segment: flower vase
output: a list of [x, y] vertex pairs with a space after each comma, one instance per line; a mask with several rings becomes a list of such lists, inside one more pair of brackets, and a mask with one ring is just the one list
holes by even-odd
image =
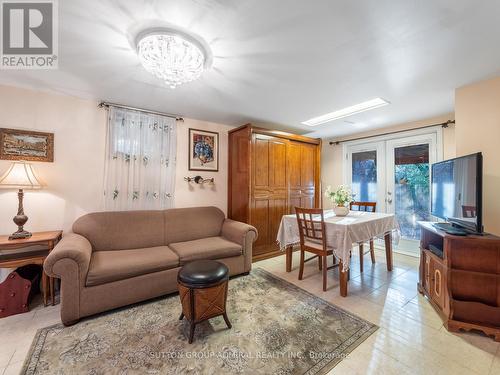
[[333, 210], [336, 216], [347, 216], [349, 213], [349, 207], [343, 206], [334, 205]]

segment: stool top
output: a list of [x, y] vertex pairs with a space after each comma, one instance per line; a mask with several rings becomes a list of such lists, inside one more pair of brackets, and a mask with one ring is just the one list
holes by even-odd
[[198, 260], [185, 264], [178, 273], [178, 278], [182, 283], [195, 285], [198, 286], [206, 286], [217, 283], [228, 277], [229, 270], [228, 270], [227, 266], [220, 262], [212, 260]]

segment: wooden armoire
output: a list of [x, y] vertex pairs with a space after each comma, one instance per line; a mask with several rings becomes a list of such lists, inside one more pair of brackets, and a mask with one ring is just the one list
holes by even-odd
[[276, 238], [282, 215], [294, 213], [294, 207], [320, 207], [320, 162], [321, 140], [287, 133], [260, 128], [247, 124], [229, 132], [228, 218], [251, 224], [258, 229], [258, 238], [253, 248], [253, 261], [281, 254], [276, 243]]

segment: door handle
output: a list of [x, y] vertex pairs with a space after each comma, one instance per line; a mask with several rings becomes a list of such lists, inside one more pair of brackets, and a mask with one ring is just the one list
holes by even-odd
[[386, 198], [386, 202], [390, 204], [392, 203], [392, 192], [388, 191], [387, 194], [388, 197]]

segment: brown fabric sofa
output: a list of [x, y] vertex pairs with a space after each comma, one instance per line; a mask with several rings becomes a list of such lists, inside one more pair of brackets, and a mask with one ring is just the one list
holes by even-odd
[[126, 305], [177, 291], [177, 274], [180, 267], [187, 262], [198, 259], [216, 259], [226, 264], [230, 271], [230, 275], [247, 273], [251, 270], [252, 246], [257, 237], [257, 230], [252, 226], [225, 218], [224, 212], [215, 207], [198, 207], [152, 211], [101, 212], [88, 214], [79, 218], [73, 225], [73, 233], [65, 235], [45, 260], [44, 269], [47, 274], [61, 279], [61, 320], [66, 325], [73, 324], [83, 317]]

